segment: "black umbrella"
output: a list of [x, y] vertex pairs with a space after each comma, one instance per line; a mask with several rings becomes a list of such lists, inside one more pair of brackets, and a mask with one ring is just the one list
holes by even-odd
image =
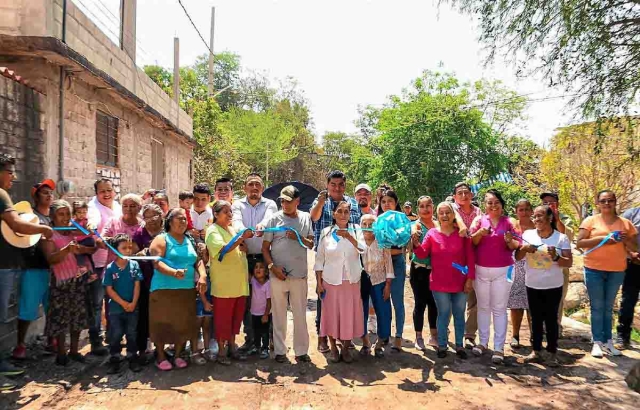
[[263, 196], [273, 200], [277, 203], [280, 209], [280, 201], [278, 198], [282, 189], [289, 185], [295, 186], [300, 192], [300, 204], [298, 209], [309, 213], [309, 211], [313, 202], [317, 197], [319, 193], [317, 189], [310, 185], [296, 181], [285, 182], [272, 185], [263, 192]]

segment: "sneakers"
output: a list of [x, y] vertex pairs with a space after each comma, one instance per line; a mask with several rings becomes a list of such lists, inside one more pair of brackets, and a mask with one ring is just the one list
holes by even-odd
[[625, 338], [619, 335], [616, 338], [614, 345], [617, 349], [622, 350], [630, 349], [631, 348], [631, 344], [629, 338]]
[[286, 355], [276, 355], [275, 357], [275, 361], [279, 363], [284, 363], [288, 360], [287, 359]]
[[310, 357], [308, 354], [303, 354], [305, 355], [297, 356], [295, 358], [297, 362], [309, 363], [311, 362], [311, 358]]
[[614, 343], [612, 339], [611, 339], [607, 341], [606, 345], [602, 346], [604, 354], [605, 353], [614, 356], [621, 356], [622, 354], [614, 345]]
[[17, 384], [8, 378], [4, 376], [0, 376], [0, 391], [6, 391], [14, 389], [17, 387]]
[[591, 356], [595, 358], [602, 358], [604, 355], [602, 348], [602, 343], [600, 342], [594, 342], [591, 352]]
[[0, 359], [0, 376], [15, 376], [24, 373], [24, 369], [19, 368], [14, 366], [8, 362]]
[[252, 346], [252, 347], [246, 350], [245, 353], [248, 356], [258, 355], [260, 353], [258, 349], [254, 346]]
[[242, 346], [238, 348], [239, 351], [246, 352], [252, 349], [253, 348], [255, 348], [255, 345], [253, 340], [247, 340]]
[[466, 349], [472, 349], [477, 346], [476, 345], [474, 338], [465, 338], [465, 342], [464, 344]]
[[422, 338], [417, 338], [415, 342], [415, 348], [418, 350], [422, 351], [426, 350], [426, 347], [424, 343], [424, 339]]
[[26, 346], [22, 345], [17, 345], [19, 346], [16, 346], [12, 353], [12, 355], [13, 359], [22, 360], [26, 359]]

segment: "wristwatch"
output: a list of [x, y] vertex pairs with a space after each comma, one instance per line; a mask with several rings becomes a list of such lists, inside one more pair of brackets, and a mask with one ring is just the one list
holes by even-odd
[[272, 263], [269, 263], [267, 267], [268, 270], [272, 270], [271, 269], [274, 265], [273, 261]]

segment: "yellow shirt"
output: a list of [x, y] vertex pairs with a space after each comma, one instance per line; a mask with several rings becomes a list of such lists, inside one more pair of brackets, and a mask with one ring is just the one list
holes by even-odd
[[[625, 245], [621, 242], [610, 245], [606, 244], [590, 253], [584, 257], [584, 266], [591, 269], [600, 270], [610, 272], [624, 272], [627, 266], [627, 255]], [[614, 231], [619, 231], [626, 232], [627, 236], [632, 237], [637, 234], [637, 230], [631, 222], [625, 218], [619, 217], [614, 224], [608, 226], [603, 220], [600, 214], [588, 217], [580, 224], [580, 229], [587, 229], [590, 233], [590, 238], [598, 236], [605, 236]]]
[[245, 253], [241, 252], [238, 247], [226, 254], [221, 262], [218, 261], [218, 256], [220, 251], [232, 238], [236, 233], [234, 229], [230, 226], [228, 231], [217, 224], [213, 224], [207, 229], [205, 242], [210, 256], [210, 267], [211, 295], [220, 298], [234, 298], [249, 295], [248, 272], [248, 266]]

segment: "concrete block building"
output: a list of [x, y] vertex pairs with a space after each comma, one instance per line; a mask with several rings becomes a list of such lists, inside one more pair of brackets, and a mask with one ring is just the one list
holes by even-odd
[[[176, 206], [179, 191], [192, 187], [192, 159], [194, 146], [192, 120], [181, 108], [136, 65], [136, 0], [123, 0], [121, 4], [121, 34], [119, 44], [114, 43], [70, 0], [1, 0], [0, 5], [0, 149], [17, 158], [17, 180], [11, 193], [15, 201], [29, 200], [30, 187], [46, 177], [58, 181], [59, 187], [74, 187], [65, 196], [69, 199], [93, 197], [93, 183], [100, 176], [110, 177], [121, 194], [132, 192], [141, 193], [150, 188], [164, 189]], [[0, 328], [0, 339], [7, 337], [6, 328]]]

